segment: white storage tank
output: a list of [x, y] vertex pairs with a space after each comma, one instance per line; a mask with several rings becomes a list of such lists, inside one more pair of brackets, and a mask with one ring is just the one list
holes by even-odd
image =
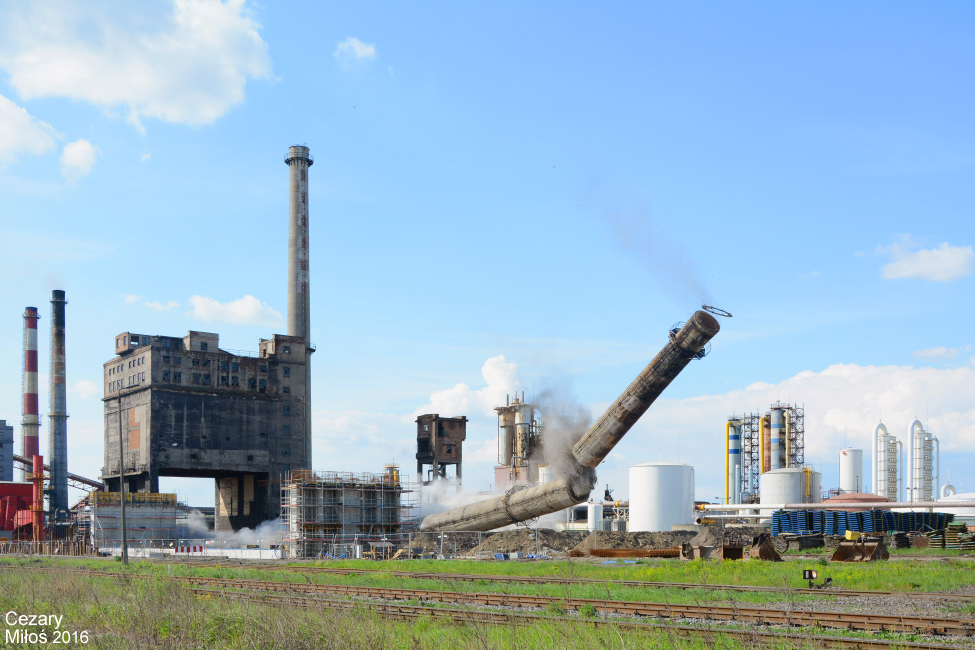
[[629, 467], [629, 532], [648, 532], [671, 531], [673, 526], [692, 524], [694, 519], [694, 470], [692, 466], [676, 463], [652, 462]]
[[839, 489], [841, 494], [850, 493], [857, 493], [864, 492], [863, 475], [863, 452], [861, 449], [847, 448], [841, 450], [839, 454]]
[[603, 507], [602, 502], [595, 503], [591, 501], [587, 503], [587, 527], [589, 531], [595, 531], [602, 530], [603, 512]]
[[760, 474], [760, 503], [764, 504], [807, 503], [817, 503], [821, 501], [821, 473], [803, 468], [783, 468]]
[[541, 485], [555, 480], [555, 475], [554, 468], [550, 466], [538, 466], [538, 484]]

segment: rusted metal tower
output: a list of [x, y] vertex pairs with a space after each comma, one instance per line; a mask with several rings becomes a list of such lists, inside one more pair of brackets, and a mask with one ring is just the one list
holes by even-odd
[[52, 297], [50, 392], [50, 427], [49, 446], [50, 486], [49, 509], [52, 514], [64, 516], [68, 510], [67, 461], [67, 430], [65, 340], [65, 292], [61, 290], [53, 290]]

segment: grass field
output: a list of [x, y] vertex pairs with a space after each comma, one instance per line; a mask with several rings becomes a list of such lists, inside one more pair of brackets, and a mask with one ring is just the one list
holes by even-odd
[[[484, 624], [451, 625], [438, 621], [393, 622], [379, 618], [366, 608], [353, 612], [322, 609], [307, 610], [194, 596], [165, 577], [172, 574], [439, 590], [520, 593], [567, 597], [602, 598], [678, 603], [705, 603], [731, 598], [743, 604], [783, 600], [783, 594], [724, 593], [706, 589], [707, 583], [801, 587], [803, 563], [645, 561], [641, 564], [605, 566], [582, 562], [348, 561], [316, 564], [381, 570], [371, 575], [341, 576], [274, 569], [270, 566], [213, 569], [204, 565], [135, 561], [128, 567], [105, 559], [0, 559], [0, 563], [14, 570], [0, 571], [0, 605], [4, 611], [63, 614], [70, 628], [93, 633], [88, 647], [101, 648], [486, 648], [560, 648], [585, 650], [600, 648], [733, 648], [758, 647], [717, 634], [709, 639], [682, 639], [666, 630], [652, 633], [600, 628], [580, 624], [575, 616], [528, 627], [508, 627]], [[949, 590], [975, 584], [975, 570], [970, 562], [948, 560], [941, 562], [910, 561], [854, 565], [809, 563], [840, 587], [858, 589]], [[582, 585], [505, 584], [482, 581], [471, 582], [405, 579], [391, 575], [390, 571], [417, 571], [523, 575], [560, 575], [573, 577], [701, 583], [701, 590], [643, 589], [606, 584]], [[57, 569], [79, 567], [155, 576], [158, 580], [90, 578]], [[798, 603], [815, 597], [790, 594], [787, 598]], [[546, 613], [561, 619], [566, 613], [556, 609]], [[781, 647], [798, 648], [804, 645], [793, 641]], [[971, 612], [972, 605], [965, 603], [958, 611]], [[7, 647], [33, 647], [8, 643]], [[53, 571], [35, 571], [42, 566]]]

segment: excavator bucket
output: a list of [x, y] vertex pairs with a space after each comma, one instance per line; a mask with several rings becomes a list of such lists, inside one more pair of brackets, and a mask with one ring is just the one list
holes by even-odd
[[842, 540], [831, 558], [831, 561], [840, 562], [866, 562], [884, 560], [889, 560], [889, 553], [882, 539], [880, 540], [867, 540], [863, 538], [856, 540]]
[[707, 560], [711, 559], [711, 554], [715, 547], [711, 546], [698, 545], [692, 546], [689, 542], [684, 542], [681, 547], [680, 558], [682, 560], [691, 560], [698, 559]]
[[782, 562], [783, 560], [772, 544], [770, 533], [763, 533], [753, 538], [749, 553], [750, 559], [758, 559], [766, 561], [778, 562]]

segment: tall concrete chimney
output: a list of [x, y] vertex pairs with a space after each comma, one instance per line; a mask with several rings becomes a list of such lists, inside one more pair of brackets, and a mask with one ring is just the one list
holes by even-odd
[[50, 388], [50, 413], [49, 458], [51, 479], [50, 483], [51, 491], [49, 501], [49, 507], [55, 518], [66, 516], [68, 508], [67, 463], [67, 424], [66, 391], [65, 336], [65, 291], [53, 289], [51, 302], [52, 308]]
[[[23, 395], [22, 454], [29, 464], [34, 456], [39, 454], [38, 437], [40, 425], [38, 407], [38, 365], [37, 342], [37, 322], [39, 318], [36, 307], [27, 307], [24, 314], [24, 360], [22, 385]], [[25, 468], [22, 472], [21, 480], [27, 480], [27, 475], [31, 472]]]
[[290, 148], [285, 160], [290, 169], [289, 190], [289, 237], [287, 327], [287, 335], [305, 338], [305, 402], [304, 406], [305, 428], [305, 464], [307, 469], [312, 469], [311, 430], [311, 384], [310, 361], [312, 351], [310, 347], [309, 233], [308, 194], [308, 172], [313, 160], [308, 147], [295, 145]]

